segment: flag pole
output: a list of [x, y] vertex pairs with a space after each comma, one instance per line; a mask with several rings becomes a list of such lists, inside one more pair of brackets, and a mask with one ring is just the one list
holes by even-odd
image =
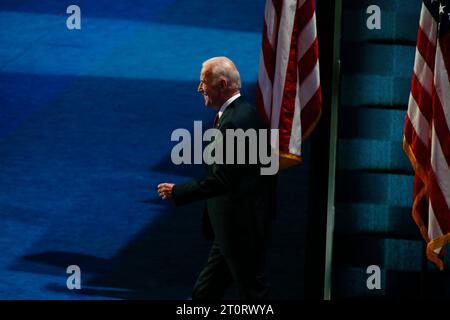
[[331, 95], [331, 109], [330, 132], [329, 157], [327, 209], [326, 232], [325, 264], [324, 283], [324, 300], [331, 300], [332, 264], [335, 209], [334, 205], [335, 199], [335, 183], [336, 161], [337, 137], [338, 113], [339, 100], [340, 66], [340, 53], [341, 31], [342, 0], [335, 0], [334, 17], [333, 57]]

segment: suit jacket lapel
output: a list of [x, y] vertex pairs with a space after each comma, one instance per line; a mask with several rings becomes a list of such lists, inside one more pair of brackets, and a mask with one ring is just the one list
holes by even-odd
[[231, 113], [231, 111], [228, 106], [228, 108], [223, 112], [223, 113], [218, 122], [216, 127], [217, 129], [221, 129], [222, 125], [224, 124]]
[[232, 111], [235, 105], [241, 98], [242, 97], [239, 97], [231, 103], [225, 110], [219, 120], [216, 127], [218, 129], [220, 129], [227, 119], [232, 113]]

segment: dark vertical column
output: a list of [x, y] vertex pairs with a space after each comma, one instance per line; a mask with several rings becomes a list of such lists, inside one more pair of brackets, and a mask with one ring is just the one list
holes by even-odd
[[323, 99], [323, 104], [321, 120], [310, 138], [310, 165], [309, 192], [310, 196], [307, 220], [307, 227], [305, 257], [305, 299], [323, 299], [324, 289], [325, 256], [326, 242], [327, 210], [329, 167], [330, 132], [331, 118], [331, 96], [333, 68], [333, 41], [336, 36], [334, 32], [335, 10], [335, 1], [318, 0], [316, 4], [316, 13], [319, 45], [320, 75]]

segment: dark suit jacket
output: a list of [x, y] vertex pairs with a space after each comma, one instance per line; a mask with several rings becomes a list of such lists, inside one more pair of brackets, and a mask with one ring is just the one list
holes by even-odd
[[[248, 164], [248, 149], [249, 145], [247, 140], [245, 150], [247, 156], [245, 164], [215, 164], [208, 165], [208, 174], [204, 179], [184, 184], [176, 184], [173, 190], [173, 197], [176, 205], [180, 205], [203, 199], [207, 199], [208, 214], [216, 240], [223, 254], [231, 257], [237, 255], [264, 249], [270, 236], [270, 229], [271, 221], [275, 215], [276, 176], [260, 175], [261, 164]], [[225, 129], [263, 129], [267, 127], [255, 108], [247, 102], [240, 96], [228, 106], [222, 115], [216, 128], [220, 130], [225, 139]], [[226, 158], [226, 148], [224, 147], [223, 155], [224, 163]], [[244, 151], [235, 149], [234, 155]], [[264, 142], [270, 144], [269, 140]]]

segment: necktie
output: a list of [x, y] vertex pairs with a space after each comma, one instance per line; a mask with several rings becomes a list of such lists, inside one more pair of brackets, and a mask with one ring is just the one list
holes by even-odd
[[217, 125], [219, 120], [219, 113], [216, 113], [213, 124], [214, 129]]

